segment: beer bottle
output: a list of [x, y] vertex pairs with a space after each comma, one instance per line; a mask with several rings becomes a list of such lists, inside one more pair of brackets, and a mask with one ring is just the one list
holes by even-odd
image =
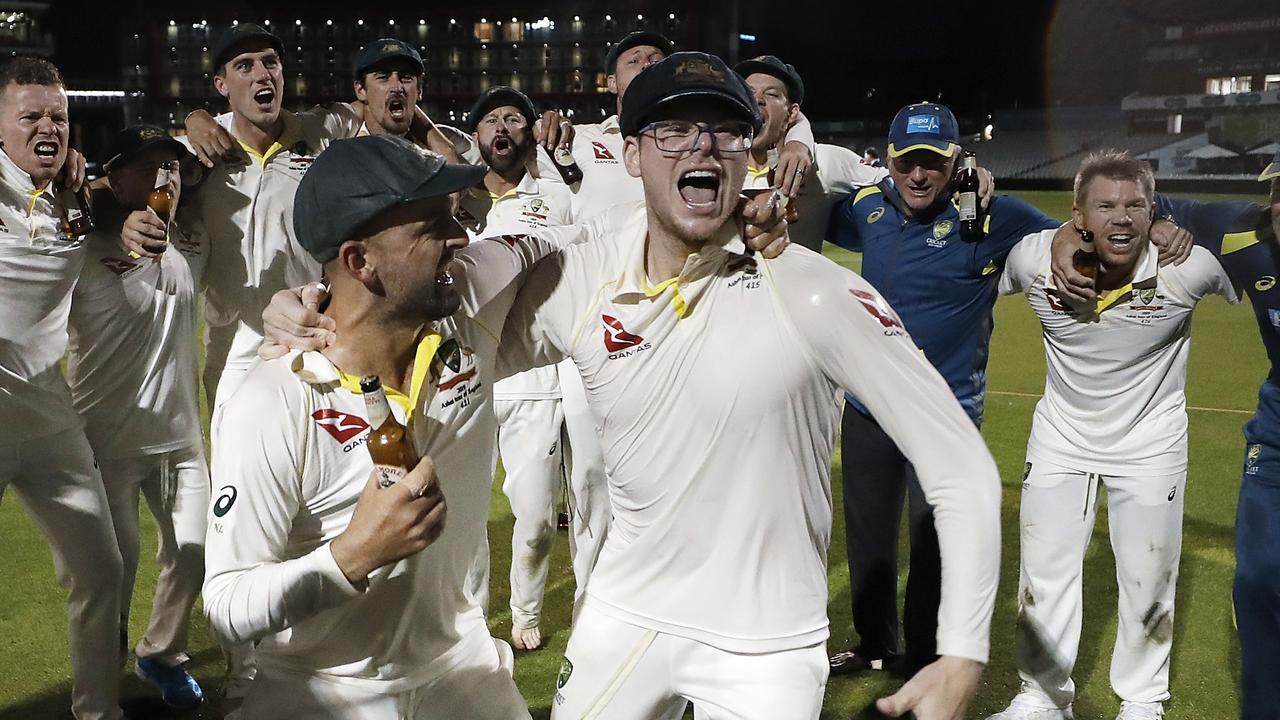
[[567, 185], [578, 183], [583, 179], [583, 174], [572, 154], [570, 148], [565, 145], [559, 145], [553, 150], [548, 150], [553, 162], [563, 181]]
[[167, 226], [170, 220], [173, 208], [174, 196], [170, 186], [171, 180], [171, 172], [168, 166], [161, 166], [157, 172], [154, 188], [149, 195], [147, 201], [147, 206], [155, 212], [166, 225], [166, 242], [168, 239]]
[[979, 180], [975, 153], [965, 151], [963, 159], [963, 166], [957, 177], [956, 189], [959, 208], [960, 234], [963, 240], [972, 242], [981, 240], [983, 236], [984, 216], [979, 199]]
[[1096, 251], [1093, 233], [1086, 229], [1080, 229], [1081, 245], [1074, 253], [1072, 260], [1075, 271], [1084, 276], [1096, 281], [1099, 264], [1099, 257]]
[[414, 449], [406, 427], [394, 418], [378, 375], [361, 377], [360, 384], [369, 417], [370, 433], [367, 444], [378, 478], [379, 487], [385, 488], [401, 480], [420, 460]]
[[63, 189], [58, 195], [63, 208], [62, 231], [68, 237], [82, 237], [93, 231], [94, 227], [89, 198], [89, 190], [87, 185], [82, 185], [79, 191], [74, 192], [69, 189]]

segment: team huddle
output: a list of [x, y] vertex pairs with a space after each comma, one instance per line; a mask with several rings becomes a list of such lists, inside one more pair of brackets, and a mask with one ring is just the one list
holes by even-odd
[[[145, 498], [158, 527], [160, 575], [148, 628], [133, 648], [136, 671], [174, 708], [200, 705], [205, 691], [186, 670], [189, 620], [198, 597], [227, 661], [223, 707], [239, 718], [514, 720], [531, 717], [513, 678], [516, 654], [543, 644], [543, 601], [562, 487], [567, 495], [575, 592], [572, 627], [551, 705], [556, 720], [697, 718], [819, 718], [829, 675], [890, 670], [908, 679], [877, 710], [924, 720], [963, 718], [987, 661], [1000, 562], [1000, 476], [980, 434], [994, 303], [1000, 294], [1024, 294], [1042, 326], [1048, 378], [1033, 418], [1021, 489], [1017, 653], [1021, 690], [992, 720], [1071, 719], [1085, 554], [1104, 487], [1120, 589], [1111, 679], [1122, 720], [1160, 719], [1167, 699], [1187, 466], [1186, 370], [1193, 308], [1207, 294], [1252, 301], [1272, 368], [1249, 426], [1237, 529], [1236, 611], [1242, 652], [1243, 718], [1271, 718], [1280, 703], [1280, 295], [1280, 156], [1264, 173], [1272, 204], [1192, 202], [1157, 194], [1151, 168], [1124, 152], [1095, 152], [1080, 165], [1066, 222], [992, 190], [991, 177], [964, 156], [956, 117], [939, 103], [909, 104], [892, 119], [884, 169], [839, 146], [817, 143], [801, 109], [806, 86], [793, 65], [767, 55], [730, 67], [716, 55], [679, 51], [661, 34], [636, 31], [611, 46], [605, 71], [618, 111], [600, 124], [574, 125], [509, 86], [485, 91], [457, 128], [434, 124], [419, 107], [424, 64], [414, 47], [390, 37], [368, 44], [355, 59], [352, 102], [283, 111], [282, 41], [261, 26], [236, 24], [214, 46], [215, 85], [230, 112], [190, 114], [182, 138], [145, 124], [120, 131], [98, 181], [84, 184], [84, 158], [70, 148], [66, 91], [55, 66], [19, 57], [0, 67], [0, 416], [9, 432], [0, 450], [0, 491], [12, 487], [49, 540], [68, 603], [73, 715], [79, 720], [115, 720], [139, 550], [139, 496]], [[834, 522], [830, 470], [839, 439], [856, 648], [828, 653], [828, 551]], [[499, 457], [513, 514], [509, 642], [490, 635], [488, 503]], [[392, 481], [376, 469], [370, 444], [389, 414], [414, 452]], [[899, 630], [897, 536], [905, 498], [912, 555]], [[824, 240], [863, 254], [861, 277], [821, 256]], [[202, 372], [211, 417], [207, 463], [196, 380]], [[198, 367], [197, 304], [203, 296], [204, 368]], [[380, 417], [370, 416], [372, 386], [386, 397]]]

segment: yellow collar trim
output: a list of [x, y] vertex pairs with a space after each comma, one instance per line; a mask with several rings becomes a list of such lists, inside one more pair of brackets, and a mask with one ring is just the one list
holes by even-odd
[[[432, 362], [442, 342], [442, 338], [437, 332], [431, 332], [420, 340], [415, 355], [413, 371], [410, 383], [410, 391], [408, 395], [384, 383], [383, 388], [388, 399], [398, 404], [405, 412], [406, 422], [411, 418], [414, 409], [418, 404], [423, 386], [427, 380]], [[335, 367], [338, 373], [340, 386], [356, 394], [361, 394], [360, 378], [349, 374]]]
[[260, 154], [253, 148], [243, 142], [238, 140], [242, 148], [252, 157], [257, 159], [261, 167], [265, 168], [267, 164], [274, 155], [284, 150], [284, 146], [278, 141], [274, 142], [268, 149], [265, 154]]
[[518, 187], [513, 187], [500, 195], [489, 190], [489, 195], [492, 202], [496, 203], [505, 199], [516, 196], [518, 191]]
[[772, 168], [767, 165], [759, 167], [749, 164], [747, 170], [751, 178], [755, 179], [768, 174]]
[[680, 291], [678, 276], [662, 282], [655, 286], [651, 286], [647, 278], [643, 278], [643, 292], [647, 298], [652, 299], [661, 295], [669, 288], [673, 290], [672, 306], [678, 318], [683, 318], [687, 310], [687, 304]]
[[1095, 314], [1099, 315], [1103, 312], [1119, 303], [1131, 298], [1133, 289], [1133, 283], [1131, 282], [1117, 289], [1101, 293], [1097, 299]]

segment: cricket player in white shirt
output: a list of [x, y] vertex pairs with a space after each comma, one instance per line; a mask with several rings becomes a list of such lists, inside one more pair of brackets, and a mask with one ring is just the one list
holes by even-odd
[[83, 238], [71, 236], [63, 226], [66, 209], [53, 181], [61, 173], [77, 189], [83, 176], [83, 158], [69, 148], [69, 114], [63, 80], [56, 67], [44, 60], [19, 56], [0, 67], [0, 267], [0, 425], [6, 432], [0, 448], [0, 493], [10, 488], [19, 496], [51, 546], [57, 579], [68, 592], [68, 633], [72, 679], [71, 710], [77, 720], [121, 719], [118, 684], [120, 663], [119, 612], [122, 565], [101, 480], [59, 363], [65, 352], [72, 290], [84, 261], [86, 246]]
[[[753, 91], [763, 118], [762, 131], [754, 137], [744, 190], [764, 191], [772, 187], [771, 178], [776, 176], [779, 159], [778, 147], [783, 144], [785, 134], [799, 118], [804, 96], [804, 83], [795, 68], [771, 54], [740, 62], [735, 69]], [[795, 203], [794, 221], [789, 223], [789, 234], [793, 242], [816, 252], [821, 252], [831, 208], [840, 197], [858, 188], [874, 185], [888, 175], [887, 169], [866, 166], [852, 150], [835, 145], [820, 143], [814, 146], [815, 160], [803, 177], [797, 195], [790, 201]]]
[[[451, 217], [449, 193], [473, 186], [483, 175], [482, 168], [449, 165], [398, 137], [383, 134], [340, 141], [323, 155], [298, 190], [297, 240], [325, 265], [334, 291], [327, 312], [337, 323], [336, 342], [322, 352], [295, 353], [261, 364], [219, 412], [225, 440], [214, 450], [213, 477], [216, 494], [208, 536], [205, 610], [215, 631], [228, 642], [254, 641], [259, 672], [242, 709], [246, 718], [528, 718], [527, 710], [511, 679], [510, 650], [490, 638], [481, 610], [464, 586], [486, 526], [495, 429], [490, 395], [497, 336], [513, 294], [508, 288], [524, 268], [551, 249], [545, 242], [523, 239], [479, 244], [455, 259], [467, 236]], [[372, 478], [363, 399], [351, 383], [366, 373], [380, 375], [423, 460], [400, 484], [380, 491]]]
[[1183, 264], [1157, 268], [1157, 249], [1148, 240], [1154, 205], [1154, 179], [1149, 167], [1126, 153], [1108, 151], [1086, 157], [1075, 179], [1074, 227], [1093, 233], [1098, 258], [1097, 301], [1083, 306], [1068, 300], [1055, 289], [1050, 266], [1053, 229], [1025, 237], [1010, 254], [999, 286], [1002, 293], [1024, 292], [1042, 325], [1047, 366], [1046, 392], [1036, 407], [1028, 443], [1020, 512], [1021, 540], [1017, 653], [1021, 690], [1006, 710], [991, 716], [991, 720], [1054, 720], [1071, 717], [1075, 687], [1071, 678], [1081, 633], [1083, 560], [1094, 526], [1100, 486], [1106, 489], [1111, 542], [1119, 587], [1119, 623], [1111, 666], [1111, 685], [1122, 701], [1117, 720], [1158, 720], [1169, 697], [1168, 680], [1187, 468], [1187, 421], [1184, 392], [1193, 308], [1205, 296], [1218, 293], [1234, 304], [1239, 299], [1223, 268], [1208, 250], [1195, 246]]
[[[75, 408], [85, 420], [85, 430], [101, 473], [124, 566], [120, 632], [126, 633], [139, 556], [139, 496], [145, 497], [157, 525], [159, 574], [148, 629], [136, 646], [136, 674], [157, 686], [166, 704], [186, 709], [203, 701], [203, 690], [182, 666], [191, 658], [186, 654], [190, 615], [203, 581], [203, 549], [209, 488], [198, 402], [196, 303], [208, 246], [202, 232], [170, 216], [160, 217], [146, 205], [162, 168], [167, 171], [174, 209], [180, 197], [179, 160], [196, 161], [184, 146], [159, 127], [141, 125], [124, 128], [115, 138], [112, 155], [105, 165], [108, 178], [94, 196], [95, 230], [87, 237], [88, 256], [72, 296], [68, 376]], [[121, 248], [120, 236], [126, 224], [154, 225], [167, 232], [169, 247], [156, 259], [130, 259]]]
[[[493, 392], [495, 413], [499, 421], [498, 446], [505, 472], [503, 487], [514, 514], [510, 576], [513, 645], [517, 649], [536, 649], [542, 642], [540, 618], [556, 526], [556, 502], [562, 479], [561, 431], [563, 426], [558, 368], [545, 366], [496, 382]], [[538, 116], [529, 98], [513, 88], [499, 85], [483, 94], [469, 111], [467, 125], [474, 134], [487, 171], [481, 184], [463, 192], [456, 215], [473, 241], [501, 242], [498, 235], [535, 233], [542, 229], [573, 224], [568, 188], [557, 178], [539, 176], [535, 155], [539, 148], [532, 131]], [[584, 512], [570, 528], [585, 540], [574, 543], [575, 551], [575, 573], [582, 559], [582, 574], [575, 576], [582, 588], [597, 548], [590, 544], [593, 537], [601, 537], [607, 524], [608, 501], [606, 496], [597, 499], [597, 509], [605, 515], [593, 524]], [[481, 606], [487, 609], [489, 565], [487, 550], [474, 578]], [[585, 430], [594, 436], [594, 424], [588, 424]], [[599, 446], [595, 437], [588, 437], [590, 445]]]
[[732, 216], [744, 178], [751, 138], [761, 124], [750, 89], [719, 57], [677, 52], [639, 74], [626, 93], [620, 122], [627, 170], [644, 181], [645, 207], [635, 207], [623, 229], [590, 243], [572, 246], [540, 264], [522, 288], [504, 330], [503, 355], [514, 370], [572, 359], [582, 375], [591, 407], [600, 415], [614, 518], [570, 638], [552, 709], [557, 720], [680, 718], [691, 699], [700, 718], [818, 718], [827, 674], [826, 557], [832, 523], [829, 475], [842, 388], [862, 398], [919, 469], [926, 494], [937, 509], [944, 564], [938, 647], [944, 656], [879, 705], [880, 711], [930, 720], [960, 718], [986, 661], [999, 554], [999, 481], [991, 455], [942, 380], [914, 347], [891, 309], [867, 283], [817, 254], [797, 247], [768, 263], [746, 254]]
[[[236, 643], [256, 638], [263, 678], [250, 691], [245, 717], [370, 718], [491, 718], [528, 717], [510, 678], [509, 647], [490, 638], [478, 603], [466, 584], [485, 529], [497, 426], [490, 403], [498, 337], [523, 269], [566, 243], [600, 238], [613, 220], [608, 213], [592, 224], [479, 243], [454, 254], [467, 241], [452, 215], [446, 193], [475, 185], [484, 173], [478, 168], [448, 165], [399, 138], [380, 134], [334, 144], [299, 190], [298, 238], [330, 266], [335, 295], [326, 312], [335, 333], [324, 339], [295, 329], [320, 327], [319, 319], [301, 303], [322, 300], [314, 286], [278, 292], [263, 319], [273, 338], [306, 349], [262, 364], [221, 414], [228, 429], [237, 432], [225, 455], [215, 450], [213, 515], [207, 539], [205, 610], [219, 636]], [[379, 373], [401, 410], [423, 461], [401, 484], [380, 492], [371, 481], [372, 463], [363, 446], [368, 428], [362, 399], [352, 389], [356, 373]], [[753, 246], [775, 254], [785, 242], [784, 229], [762, 215], [748, 231]], [[261, 432], [262, 417], [282, 418], [276, 432]], [[449, 528], [441, 533], [442, 495], [448, 499]]]

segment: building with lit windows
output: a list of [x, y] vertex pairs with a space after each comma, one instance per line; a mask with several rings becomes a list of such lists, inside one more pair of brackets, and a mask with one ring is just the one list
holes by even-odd
[[341, 9], [326, 9], [327, 3], [314, 3], [287, 14], [258, 10], [241, 12], [222, 6], [219, 15], [192, 16], [185, 14], [146, 20], [123, 38], [123, 90], [145, 94], [149, 101], [137, 110], [140, 118], [176, 127], [193, 108], [223, 109], [225, 105], [211, 84], [215, 69], [209, 52], [220, 33], [233, 24], [254, 21], [280, 36], [285, 46], [284, 62], [286, 106], [297, 110], [321, 102], [353, 99], [352, 60], [364, 44], [377, 38], [394, 37], [416, 45], [426, 64], [423, 107], [435, 120], [459, 122], [476, 97], [493, 85], [511, 85], [531, 96], [540, 109], [559, 109], [577, 120], [595, 121], [613, 113], [613, 96], [607, 93], [604, 62], [611, 43], [637, 28], [655, 30], [668, 36], [680, 47], [696, 47], [722, 53], [730, 50], [726, 23], [706, 21], [715, 14], [699, 11], [707, 2], [696, 0], [665, 8], [652, 7], [650, 3], [559, 3], [555, 12], [532, 12], [528, 3], [487, 3], [470, 6], [469, 12], [428, 10], [412, 14], [405, 12], [352, 14], [348, 3]]

